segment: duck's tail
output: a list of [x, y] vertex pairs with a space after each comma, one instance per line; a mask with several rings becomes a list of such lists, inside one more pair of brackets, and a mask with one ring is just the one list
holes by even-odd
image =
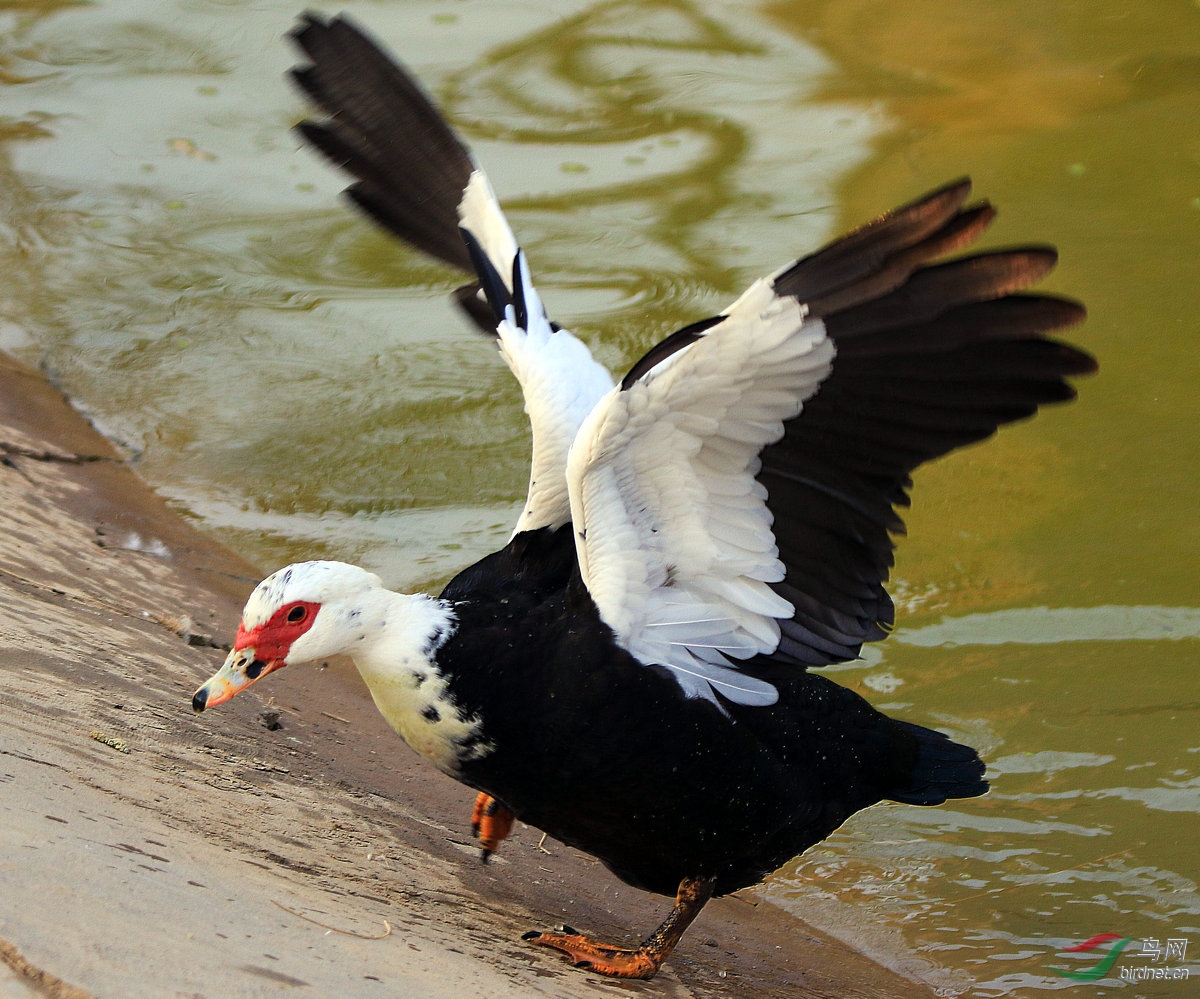
[[906, 785], [891, 791], [886, 796], [889, 800], [916, 805], [939, 805], [948, 799], [975, 797], [986, 793], [990, 785], [983, 779], [985, 765], [974, 749], [955, 742], [943, 733], [907, 722], [895, 722], [917, 740], [917, 756]]

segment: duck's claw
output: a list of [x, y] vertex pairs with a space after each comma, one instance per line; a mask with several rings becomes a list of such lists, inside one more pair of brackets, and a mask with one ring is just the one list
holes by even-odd
[[550, 947], [563, 953], [570, 959], [575, 967], [613, 977], [633, 979], [650, 979], [656, 974], [667, 953], [657, 953], [645, 944], [634, 949], [615, 947], [601, 944], [564, 926], [562, 932], [550, 932], [532, 931], [523, 935], [522, 939], [537, 945]]
[[509, 836], [515, 819], [514, 813], [496, 799], [481, 791], [475, 800], [471, 822], [473, 834], [480, 840], [481, 850], [481, 861], [486, 864], [490, 856], [498, 847], [500, 842]]
[[680, 884], [673, 909], [661, 926], [636, 948], [615, 947], [597, 943], [566, 925], [553, 932], [530, 931], [521, 938], [536, 945], [551, 947], [567, 955], [576, 967], [613, 977], [645, 980], [652, 978], [672, 951], [684, 931], [699, 913], [712, 894], [715, 882], [712, 878], [685, 878]]

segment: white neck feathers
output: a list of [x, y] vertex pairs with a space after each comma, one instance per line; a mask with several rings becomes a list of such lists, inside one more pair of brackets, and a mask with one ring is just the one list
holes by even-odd
[[465, 714], [451, 696], [445, 675], [437, 668], [436, 652], [454, 632], [457, 623], [449, 604], [424, 595], [404, 595], [377, 588], [357, 607], [345, 612], [347, 626], [355, 630], [354, 641], [346, 650], [354, 660], [378, 708], [390, 725], [413, 749], [447, 773], [455, 775], [463, 762], [484, 756], [491, 749], [482, 738], [480, 718]]

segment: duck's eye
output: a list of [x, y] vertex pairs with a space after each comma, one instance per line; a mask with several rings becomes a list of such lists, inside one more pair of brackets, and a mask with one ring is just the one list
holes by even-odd
[[307, 617], [307, 608], [302, 605], [296, 605], [290, 609], [286, 617], [287, 623], [300, 623]]

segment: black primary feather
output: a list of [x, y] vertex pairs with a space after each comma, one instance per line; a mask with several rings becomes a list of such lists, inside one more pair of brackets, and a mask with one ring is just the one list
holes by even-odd
[[[392, 234], [425, 253], [465, 272], [474, 272], [471, 256], [459, 233], [458, 207], [474, 167], [471, 156], [420, 86], [371, 39], [342, 15], [325, 21], [319, 14], [307, 13], [291, 36], [311, 62], [292, 71], [292, 79], [328, 117], [321, 121], [305, 120], [296, 127], [300, 134], [335, 165], [356, 176], [345, 193], [363, 211]], [[472, 284], [454, 296], [466, 313], [484, 332], [493, 333]]]

